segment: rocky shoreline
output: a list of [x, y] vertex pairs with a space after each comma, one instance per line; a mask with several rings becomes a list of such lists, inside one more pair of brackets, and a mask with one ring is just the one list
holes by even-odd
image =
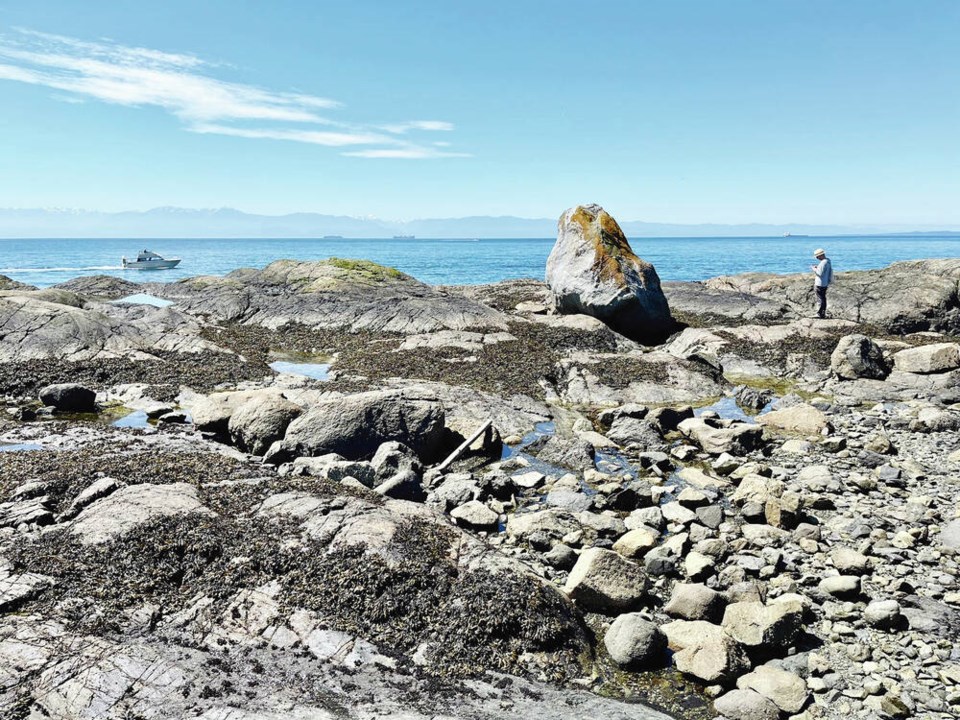
[[[0, 716], [14, 718], [514, 718], [949, 718], [960, 712], [960, 350], [960, 260], [931, 260], [838, 275], [829, 321], [814, 321], [808, 277], [751, 275], [661, 286], [674, 322], [667, 337], [645, 338], [635, 323], [622, 335], [594, 315], [584, 296], [563, 312], [550, 285], [532, 279], [469, 287], [432, 287], [372, 262], [278, 262], [264, 269], [144, 286], [99, 276], [40, 290], [0, 279], [0, 603]], [[325, 381], [270, 369], [276, 356], [331, 364]], [[116, 302], [143, 291], [174, 303], [166, 308]], [[566, 218], [589, 240], [592, 208]], [[661, 291], [653, 268], [640, 274], [646, 292]], [[614, 227], [598, 221], [597, 253]], [[143, 419], [126, 428], [114, 423], [131, 412]], [[612, 283], [631, 277], [603, 266]]]

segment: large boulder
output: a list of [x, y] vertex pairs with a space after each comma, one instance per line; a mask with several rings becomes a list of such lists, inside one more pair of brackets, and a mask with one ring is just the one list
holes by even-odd
[[278, 395], [269, 395], [262, 398], [253, 398], [242, 404], [229, 419], [228, 426], [231, 438], [236, 445], [242, 449], [257, 455], [263, 455], [273, 443], [281, 439], [290, 423], [304, 411], [300, 406]]
[[61, 412], [94, 412], [96, 408], [96, 392], [77, 383], [64, 383], [46, 386], [39, 391], [39, 399], [46, 406], [50, 406]]
[[938, 373], [960, 368], [960, 344], [954, 343], [937, 343], [903, 350], [893, 356], [895, 367], [900, 371], [919, 374]]
[[641, 259], [633, 252], [625, 235], [614, 219], [598, 205], [586, 205], [568, 209], [558, 222], [558, 239], [547, 261], [546, 281], [550, 288], [552, 304], [557, 311], [567, 314], [587, 314], [598, 318], [626, 337], [648, 344], [663, 341], [674, 326], [666, 298], [661, 290], [659, 278], [653, 265]]
[[444, 409], [437, 400], [399, 391], [374, 391], [318, 402], [290, 423], [283, 441], [281, 453], [290, 456], [315, 456], [333, 452], [353, 460], [371, 458], [383, 442], [398, 441], [410, 448], [425, 462], [437, 460], [442, 451], [445, 435]]
[[860, 378], [875, 379], [883, 379], [888, 375], [890, 369], [884, 357], [882, 348], [874, 341], [865, 335], [853, 334], [842, 337], [831, 355], [831, 369], [837, 377], [846, 380], [852, 380]]

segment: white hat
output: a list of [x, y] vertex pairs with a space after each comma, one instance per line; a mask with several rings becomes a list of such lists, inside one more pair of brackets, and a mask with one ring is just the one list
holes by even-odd
[[821, 248], [819, 248], [814, 251], [814, 256], [817, 257], [822, 256], [820, 255], [825, 255], [825, 250]]

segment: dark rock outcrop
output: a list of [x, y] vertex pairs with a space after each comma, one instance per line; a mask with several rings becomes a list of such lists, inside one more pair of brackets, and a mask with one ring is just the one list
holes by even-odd
[[60, 412], [92, 412], [96, 410], [96, 393], [92, 390], [77, 383], [62, 383], [45, 387], [39, 391], [39, 399], [44, 405], [49, 406]]

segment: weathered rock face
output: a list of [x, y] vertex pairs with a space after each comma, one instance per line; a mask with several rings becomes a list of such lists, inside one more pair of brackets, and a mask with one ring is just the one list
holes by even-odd
[[94, 303], [89, 305], [72, 293], [62, 290], [48, 290], [0, 293], [0, 362], [18, 362], [49, 359], [74, 361], [122, 357], [143, 357], [158, 350], [191, 353], [207, 350], [222, 351], [217, 346], [200, 338], [200, 326], [195, 320], [172, 308], [157, 308], [146, 306], [122, 306]]
[[[905, 332], [930, 329], [945, 331], [956, 328], [960, 318], [958, 311], [957, 280], [960, 275], [960, 259], [897, 262], [883, 269], [838, 273], [830, 290], [830, 315], [834, 317], [877, 326], [891, 332]], [[754, 273], [713, 279], [705, 283], [711, 288], [744, 292], [768, 299], [785, 301], [797, 315], [809, 314], [813, 306], [812, 278], [807, 274], [780, 276], [764, 273]]]
[[282, 444], [282, 453], [292, 456], [317, 455], [335, 453], [354, 460], [372, 457], [383, 442], [399, 441], [413, 450], [425, 461], [436, 460], [442, 451], [445, 429], [443, 408], [436, 400], [398, 391], [370, 392], [319, 402], [290, 423]]
[[659, 278], [653, 266], [636, 256], [616, 221], [597, 204], [573, 207], [564, 214], [558, 224], [558, 239], [547, 261], [546, 277], [555, 309], [562, 313], [580, 313], [595, 316], [625, 336], [646, 344], [660, 342], [672, 331], [673, 323], [666, 298], [661, 290]]
[[260, 270], [241, 268], [222, 277], [197, 277], [153, 288], [156, 294], [175, 301], [185, 311], [218, 319], [274, 328], [296, 323], [313, 328], [329, 328], [410, 334], [483, 328], [506, 330], [506, 318], [500, 313], [460, 294], [424, 284], [394, 269], [371, 262], [331, 258], [324, 261], [279, 260]]
[[878, 379], [884, 379], [889, 373], [889, 368], [885, 360], [882, 348], [875, 342], [866, 336], [859, 334], [853, 334], [841, 338], [831, 356], [831, 370], [841, 379], [851, 380], [859, 378]]
[[960, 367], [960, 346], [956, 343], [938, 343], [902, 350], [894, 355], [894, 362], [897, 369], [904, 372], [920, 374], [940, 373], [955, 369]]

